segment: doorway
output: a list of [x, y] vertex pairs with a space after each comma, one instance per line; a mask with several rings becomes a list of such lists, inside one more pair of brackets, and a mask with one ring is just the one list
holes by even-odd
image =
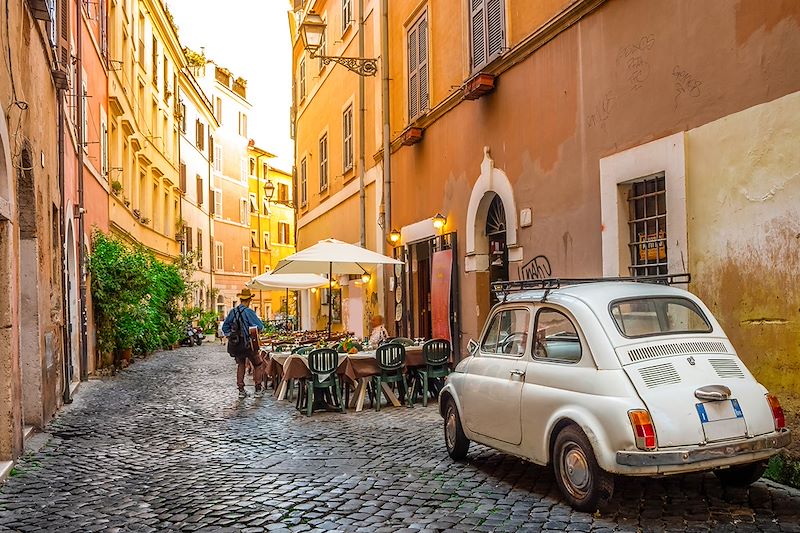
[[68, 305], [69, 327], [70, 349], [71, 354], [69, 368], [69, 381], [74, 382], [79, 380], [79, 331], [78, 326], [79, 322], [78, 307], [77, 274], [77, 261], [76, 256], [72, 222], [70, 220], [68, 224], [66, 244], [67, 250], [67, 277]]
[[[490, 285], [496, 282], [509, 280], [508, 254], [505, 210], [500, 196], [495, 194], [488, 210], [485, 230], [488, 241]], [[497, 296], [490, 288], [490, 303], [493, 305], [498, 302]]]

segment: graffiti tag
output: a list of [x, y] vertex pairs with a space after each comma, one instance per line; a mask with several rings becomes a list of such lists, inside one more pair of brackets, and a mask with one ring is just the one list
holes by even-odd
[[548, 258], [543, 255], [538, 255], [519, 268], [519, 279], [524, 280], [528, 280], [545, 279], [551, 277], [552, 273], [552, 268]]
[[700, 96], [700, 89], [702, 82], [691, 75], [687, 70], [683, 69], [678, 65], [673, 68], [672, 75], [676, 92], [675, 97], [675, 108], [678, 108], [678, 101], [681, 96], [685, 94], [691, 97], [696, 98]]
[[645, 58], [645, 52], [652, 49], [655, 44], [655, 39], [654, 34], [649, 34], [643, 36], [634, 43], [620, 48], [617, 57], [617, 63], [625, 66], [627, 78], [632, 90], [638, 90], [648, 78], [650, 73], [650, 64]]

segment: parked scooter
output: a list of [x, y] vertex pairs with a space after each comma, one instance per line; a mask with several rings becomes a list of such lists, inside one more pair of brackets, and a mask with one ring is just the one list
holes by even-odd
[[200, 346], [204, 338], [204, 336], [200, 328], [196, 328], [190, 323], [186, 325], [185, 332], [185, 337], [180, 341], [180, 345], [186, 347], [190, 347], [195, 345]]

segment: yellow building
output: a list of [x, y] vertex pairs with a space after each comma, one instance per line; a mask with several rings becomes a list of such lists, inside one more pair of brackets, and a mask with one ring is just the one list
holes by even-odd
[[[248, 150], [250, 175], [249, 182], [251, 271], [253, 277], [274, 269], [279, 261], [295, 252], [294, 204], [292, 200], [292, 179], [291, 174], [273, 167], [269, 161], [276, 156], [253, 145]], [[259, 315], [268, 320], [285, 318], [287, 293], [283, 291], [260, 291], [254, 301], [253, 307]], [[296, 307], [295, 297], [289, 292], [289, 314], [294, 316]]]
[[179, 138], [176, 114], [178, 85], [177, 73], [187, 65], [177, 34], [163, 3], [158, 0], [124, 0], [110, 5], [109, 18], [109, 53], [111, 68], [109, 76], [109, 172], [111, 181], [119, 183], [109, 197], [110, 231], [127, 240], [144, 244], [162, 258], [178, 256], [181, 244], [174, 238], [180, 231], [178, 224], [180, 208], [179, 171]]
[[[356, 0], [308, 0], [294, 3], [298, 7], [290, 21], [293, 42], [295, 163], [297, 215], [297, 249], [304, 249], [323, 239], [331, 237], [387, 254], [383, 228], [378, 225], [381, 209], [383, 173], [381, 162], [382, 131], [380, 127], [381, 107], [381, 75], [362, 77], [339, 64], [312, 57], [306, 52], [297, 30], [312, 10], [321, 16], [326, 24], [321, 54], [332, 56], [357, 56], [373, 58], [378, 56], [378, 10]], [[377, 292], [380, 296], [383, 276], [379, 271], [365, 287], [360, 280], [340, 278], [341, 294], [334, 293], [334, 330], [345, 329], [363, 335], [370, 316], [382, 312], [384, 298], [372, 296]], [[302, 326], [308, 329], [324, 329], [327, 324], [327, 305], [320, 305], [327, 292], [323, 290], [304, 294], [303, 308], [310, 311]], [[359, 44], [359, 12], [364, 9], [363, 48]], [[359, 84], [364, 81], [363, 99], [359, 99]], [[364, 120], [359, 120], [363, 108]], [[363, 153], [363, 165], [358, 163]]]

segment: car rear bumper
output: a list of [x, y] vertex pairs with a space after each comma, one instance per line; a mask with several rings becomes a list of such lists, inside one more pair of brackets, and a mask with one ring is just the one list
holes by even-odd
[[718, 444], [674, 450], [649, 452], [643, 451], [621, 451], [616, 453], [616, 462], [620, 465], [635, 467], [670, 466], [689, 465], [698, 463], [728, 459], [751, 454], [765, 455], [772, 455], [791, 442], [791, 433], [787, 428], [778, 432], [739, 441], [735, 441]]

